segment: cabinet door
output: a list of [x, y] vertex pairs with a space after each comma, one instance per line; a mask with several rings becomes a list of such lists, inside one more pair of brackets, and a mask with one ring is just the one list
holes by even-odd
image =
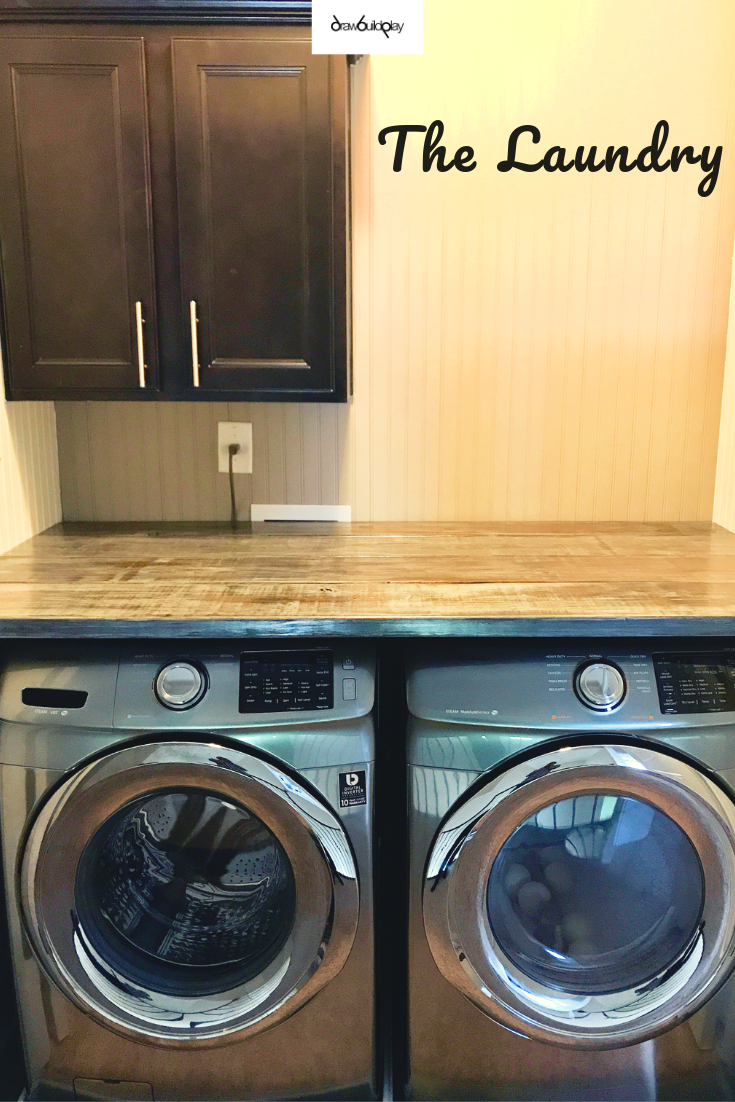
[[[157, 381], [156, 325], [143, 42], [139, 39], [30, 37], [0, 39], [0, 240], [8, 389], [10, 398], [63, 397], [136, 397], [143, 385], [155, 389]], [[141, 371], [139, 356], [140, 333], [147, 373]]]
[[309, 41], [280, 39], [173, 40], [176, 161], [184, 316], [192, 328], [192, 356], [184, 383], [190, 394], [216, 396], [248, 394], [253, 399], [344, 400], [346, 396], [345, 255], [346, 204], [344, 162], [344, 60], [311, 55]]

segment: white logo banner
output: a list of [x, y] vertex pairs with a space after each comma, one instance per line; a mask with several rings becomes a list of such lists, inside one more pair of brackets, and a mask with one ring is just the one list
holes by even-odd
[[312, 53], [317, 54], [423, 54], [423, 0], [312, 0]]

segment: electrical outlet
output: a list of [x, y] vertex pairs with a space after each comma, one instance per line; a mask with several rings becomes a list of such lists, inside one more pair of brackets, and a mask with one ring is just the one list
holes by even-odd
[[233, 473], [239, 474], [252, 473], [252, 424], [241, 422], [218, 422], [218, 472], [227, 474], [229, 470], [229, 444], [240, 444], [240, 449], [233, 457]]

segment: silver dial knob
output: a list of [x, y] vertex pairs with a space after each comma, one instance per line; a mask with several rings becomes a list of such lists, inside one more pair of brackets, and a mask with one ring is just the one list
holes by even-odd
[[191, 707], [203, 697], [207, 686], [202, 672], [195, 665], [185, 662], [175, 662], [164, 667], [158, 674], [155, 681], [154, 687], [157, 698], [165, 706], [171, 709], [183, 709]]
[[614, 666], [608, 663], [596, 662], [583, 667], [576, 675], [576, 684], [577, 692], [581, 700], [586, 706], [598, 710], [611, 710], [619, 705], [625, 696], [626, 686], [622, 673]]

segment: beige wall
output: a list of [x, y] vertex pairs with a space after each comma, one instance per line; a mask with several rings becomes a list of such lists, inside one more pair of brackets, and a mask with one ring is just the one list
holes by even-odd
[[[735, 532], [735, 278], [731, 286], [728, 333], [721, 410], [721, 415], [713, 512], [713, 521]], [[732, 267], [735, 273], [735, 256]]]
[[0, 362], [0, 554], [60, 520], [61, 511], [54, 408], [52, 403], [5, 403], [2, 377], [2, 365]]
[[[354, 170], [355, 395], [351, 406], [59, 405], [58, 416], [64, 516], [83, 519], [225, 517], [228, 509], [226, 478], [214, 472], [217, 419], [246, 418], [254, 422], [254, 477], [239, 477], [241, 501], [352, 503], [356, 519], [710, 519], [712, 512], [735, 215], [733, 79], [735, 75], [735, 4], [723, 0], [538, 0], [425, 1], [426, 36], [424, 57], [377, 57], [358, 63], [354, 91]], [[699, 167], [683, 165], [679, 173], [498, 173], [511, 129], [530, 122], [541, 128], [541, 153], [551, 145], [627, 144], [637, 154], [661, 117], [670, 121], [672, 144], [725, 145], [722, 173], [711, 198], [698, 197]], [[380, 127], [403, 122], [427, 123], [443, 118], [450, 152], [464, 143], [474, 145], [479, 166], [472, 174], [420, 172], [416, 137], [401, 174], [391, 171], [392, 148], [377, 146]]]

